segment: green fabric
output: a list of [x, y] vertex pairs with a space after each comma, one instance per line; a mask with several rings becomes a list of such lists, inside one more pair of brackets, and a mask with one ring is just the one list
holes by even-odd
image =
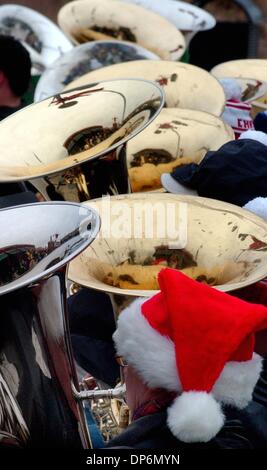
[[190, 62], [190, 56], [189, 51], [190, 50], [186, 49], [183, 55], [180, 60], [181, 62], [188, 63]]
[[35, 89], [40, 78], [40, 75], [35, 75], [31, 77], [31, 80], [30, 85], [28, 90], [23, 97], [23, 102], [27, 105], [25, 106], [32, 104], [34, 100], [34, 95]]

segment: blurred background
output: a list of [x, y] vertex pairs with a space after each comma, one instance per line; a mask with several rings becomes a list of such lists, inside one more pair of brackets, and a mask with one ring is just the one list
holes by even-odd
[[[226, 32], [226, 27], [224, 23], [234, 23], [233, 28], [227, 26], [228, 43], [224, 46], [229, 47], [229, 42], [234, 44], [238, 41], [238, 47], [240, 50], [236, 53], [241, 57], [245, 55], [242, 50], [242, 38], [247, 36], [246, 25], [247, 19], [243, 9], [233, 0], [215, 0], [207, 1], [185, 0], [183, 1], [201, 6], [205, 3], [204, 8], [215, 16], [218, 22], [215, 30], [201, 34], [201, 42], [204, 48], [206, 44], [210, 44], [210, 39], [216, 37], [220, 40], [223, 36], [222, 29]], [[63, 0], [35, 0], [16, 0], [14, 3], [30, 7], [49, 17], [56, 22], [59, 9], [69, 1]], [[257, 42], [257, 56], [260, 58], [267, 58], [267, 21], [264, 20], [267, 18], [267, 0], [253, 0], [246, 2], [246, 0], [242, 0], [242, 4], [253, 4], [261, 9], [263, 16], [262, 21], [259, 27], [259, 39]], [[1, 4], [13, 3], [10, 0], [2, 0]], [[194, 40], [191, 47], [194, 50]], [[244, 50], [247, 48], [244, 43]], [[202, 64], [195, 64], [204, 66], [203, 62]], [[196, 63], [197, 59], [192, 61]], [[239, 26], [235, 25], [239, 22]], [[193, 58], [195, 54], [192, 50], [193, 54]], [[209, 64], [206, 65], [208, 69]]]

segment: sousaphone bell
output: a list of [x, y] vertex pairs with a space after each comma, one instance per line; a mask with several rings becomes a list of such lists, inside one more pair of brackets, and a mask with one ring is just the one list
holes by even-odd
[[165, 97], [165, 107], [172, 108], [183, 108], [207, 112], [219, 116], [223, 113], [226, 99], [223, 88], [217, 79], [205, 70], [190, 64], [179, 62], [163, 60], [138, 60], [127, 63], [123, 63], [111, 65], [88, 73], [75, 80], [67, 85], [66, 90], [77, 87], [86, 85], [88, 83], [104, 80], [110, 80], [124, 78], [136, 78], [154, 81], [162, 87]]
[[129, 192], [128, 176], [125, 149], [127, 141], [147, 126], [159, 113], [163, 104], [163, 92], [157, 84], [149, 81], [133, 79], [97, 82], [61, 93], [23, 109], [2, 121], [0, 126], [1, 153], [0, 158], [0, 182], [29, 181], [47, 199], [80, 202], [107, 194], [119, 194]]
[[123, 0], [129, 3], [134, 3], [161, 15], [174, 24], [183, 34], [185, 38], [187, 47], [188, 47], [193, 37], [199, 32], [211, 29], [216, 25], [216, 18], [204, 9], [190, 3], [184, 1], [172, 0], [154, 0]]
[[200, 197], [186, 196], [154, 192], [124, 195], [90, 201], [100, 214], [103, 222], [100, 232], [92, 247], [89, 247], [69, 264], [68, 277], [77, 284], [108, 293], [111, 295], [116, 314], [127, 303], [139, 296], [148, 297], [157, 293], [157, 275], [160, 270], [166, 267], [182, 270], [185, 274], [199, 281], [225, 292], [233, 291], [254, 283], [266, 277], [267, 273], [267, 223], [259, 217], [245, 210], [224, 202]]
[[58, 14], [58, 23], [64, 32], [76, 45], [93, 40], [103, 40], [112, 39], [129, 41], [137, 44], [153, 52], [158, 56], [166, 60], [179, 60], [185, 52], [185, 39], [181, 32], [170, 22], [162, 16], [139, 6], [122, 3], [117, 0], [76, 0], [67, 3], [60, 10]]
[[247, 85], [254, 81], [255, 96], [252, 95], [248, 101], [252, 103], [252, 116], [254, 119], [258, 112], [265, 111], [267, 108], [267, 94], [266, 90], [267, 82], [267, 59], [240, 59], [238, 60], [233, 60], [221, 63], [212, 68], [211, 73], [213, 75], [217, 78], [221, 78], [230, 77], [237, 80], [241, 85], [244, 91], [244, 86], [242, 86], [242, 82], [246, 84], [246, 88], [250, 93], [252, 88]]

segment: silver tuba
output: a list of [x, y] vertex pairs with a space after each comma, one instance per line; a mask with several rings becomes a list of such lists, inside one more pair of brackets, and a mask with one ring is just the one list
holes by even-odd
[[48, 202], [25, 205], [0, 211], [0, 221], [2, 229], [0, 239], [0, 433], [0, 447], [76, 448], [91, 447], [90, 436], [87, 427], [83, 405], [79, 398], [79, 386], [72, 354], [66, 309], [66, 264], [89, 245], [95, 239], [100, 227], [100, 219], [95, 210], [71, 203], [52, 203]]
[[0, 129], [1, 152], [0, 159], [0, 182], [30, 181], [46, 200], [62, 200], [81, 202], [107, 194], [122, 194], [130, 192], [125, 148], [127, 141], [147, 126], [159, 113], [163, 104], [163, 92], [157, 84], [148, 81], [135, 79], [123, 79], [94, 83], [61, 93], [23, 109], [1, 122]]

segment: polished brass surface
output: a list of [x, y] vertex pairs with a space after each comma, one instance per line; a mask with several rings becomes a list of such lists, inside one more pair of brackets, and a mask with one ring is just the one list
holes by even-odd
[[267, 99], [267, 60], [263, 59], [244, 59], [240, 60], [235, 60], [219, 64], [211, 70], [211, 74], [218, 78], [234, 78], [241, 86], [242, 92], [248, 88], [248, 84], [254, 86], [255, 93], [250, 95], [249, 99], [244, 99], [242, 100], [252, 104], [251, 114], [254, 119], [258, 112], [260, 112], [266, 109]]
[[118, 39], [128, 40], [136, 43], [155, 53], [163, 59], [170, 60], [179, 60], [185, 51], [185, 39], [181, 32], [171, 23], [160, 15], [136, 5], [123, 4], [116, 0], [77, 0], [68, 3], [61, 8], [58, 15], [58, 21], [59, 25], [68, 37], [76, 44], [90, 40], [103, 39]]
[[264, 81], [253, 78], [239, 77], [234, 77], [234, 80], [236, 80], [239, 85], [240, 85], [242, 94], [241, 99], [244, 102], [250, 103], [257, 100], [261, 101], [263, 98], [267, 93], [267, 81]]
[[154, 190], [162, 187], [160, 178], [163, 173], [171, 173], [176, 167], [190, 163], [199, 163], [209, 150], [216, 150], [229, 141], [234, 139], [234, 131], [223, 120], [211, 114], [193, 110], [172, 108], [164, 108], [159, 115], [148, 128], [134, 138], [129, 141], [127, 145], [127, 161], [131, 188], [133, 192]]
[[62, 92], [64, 88], [67, 84], [88, 72], [96, 69], [116, 63], [127, 62], [132, 60], [149, 59], [158, 60], [159, 56], [136, 44], [125, 41], [105, 40], [107, 41], [93, 41], [82, 45], [76, 46], [70, 51], [64, 54], [46, 70], [38, 81], [34, 94], [34, 101], [37, 102], [56, 94]]
[[23, 109], [1, 122], [0, 129], [1, 152], [0, 157], [0, 182], [22, 181], [29, 180], [46, 199], [80, 202], [106, 194], [128, 193], [129, 189], [125, 150], [126, 142], [147, 126], [158, 114], [163, 104], [163, 93], [157, 84], [144, 80], [128, 79], [93, 83], [87, 86], [65, 92]]
[[172, 0], [123, 0], [129, 3], [134, 3], [163, 16], [175, 25], [185, 36], [187, 46], [188, 48], [190, 42], [197, 32], [209, 30], [216, 25], [216, 18], [203, 8], [200, 8], [188, 2], [175, 0], [175, 2]]
[[239, 77], [250, 78], [259, 80], [267, 82], [267, 59], [240, 59], [226, 62], [219, 64], [212, 68], [211, 74], [218, 78], [229, 77]]
[[[216, 288], [223, 291], [232, 291], [256, 282], [267, 276], [267, 223], [262, 219], [249, 212], [227, 203], [199, 197], [155, 193], [140, 193], [110, 198], [110, 203], [99, 200], [94, 201], [94, 205], [101, 214], [109, 214], [109, 228], [103, 223], [99, 236], [92, 246], [87, 249], [69, 265], [68, 277], [74, 282], [87, 287], [110, 293], [114, 299], [114, 293], [124, 297], [149, 296], [155, 294], [156, 290], [141, 290], [123, 289], [108, 285], [103, 282], [107, 265], [119, 265], [135, 255], [135, 261], [141, 264], [155, 251], [155, 247], [160, 245], [177, 246], [182, 243], [181, 247], [186, 249], [193, 257], [198, 266], [208, 269], [212, 269], [217, 266], [222, 266], [222, 274]], [[167, 236], [171, 223], [180, 236], [176, 239]], [[120, 306], [116, 300], [115, 304], [120, 311]], [[141, 230], [136, 231], [138, 225]], [[148, 237], [144, 236], [147, 230]], [[117, 220], [119, 216], [119, 228]]]
[[184, 108], [208, 112], [219, 117], [223, 112], [225, 104], [225, 96], [223, 88], [217, 79], [205, 70], [190, 64], [180, 62], [157, 60], [141, 60], [113, 65], [88, 73], [70, 83], [66, 88], [67, 89], [74, 87], [83, 86], [93, 81], [110, 80], [117, 78], [131, 78], [135, 77], [141, 79], [152, 80], [158, 83], [162, 88], [165, 94], [165, 103], [166, 107], [175, 108]]

